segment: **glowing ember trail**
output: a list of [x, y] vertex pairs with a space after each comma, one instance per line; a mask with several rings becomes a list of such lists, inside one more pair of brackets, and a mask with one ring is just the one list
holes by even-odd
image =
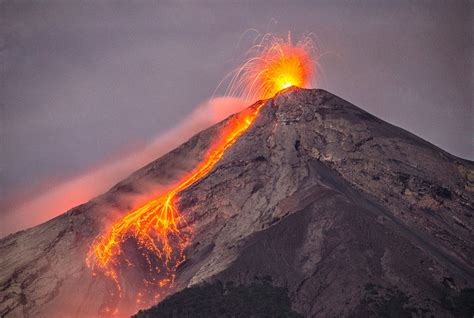
[[230, 74], [231, 78], [229, 88], [227, 94], [232, 95], [238, 95], [247, 100], [252, 101], [271, 98], [280, 91], [291, 86], [304, 87], [311, 86], [311, 80], [314, 76], [315, 66], [313, 55], [314, 50], [313, 45], [312, 38], [308, 36], [297, 42], [296, 46], [292, 44], [290, 33], [286, 41], [266, 33], [262, 38], [261, 42], [253, 47], [249, 52], [250, 57], [238, 68]]
[[[108, 277], [114, 282], [118, 292], [115, 296], [122, 297], [123, 293], [122, 274], [123, 268], [147, 266], [140, 279], [144, 291], [136, 291], [136, 304], [142, 305], [150, 301], [158, 300], [164, 289], [173, 283], [176, 269], [185, 259], [184, 251], [190, 240], [191, 231], [182, 214], [176, 207], [177, 197], [179, 193], [208, 174], [225, 153], [252, 124], [264, 103], [259, 103], [229, 119], [218, 140], [216, 140], [201, 163], [188, 175], [182, 178], [170, 191], [159, 196], [125, 215], [94, 241], [86, 260], [88, 266], [93, 269], [94, 274], [101, 273]], [[288, 42], [272, 37], [268, 45], [264, 47], [264, 40], [258, 47], [258, 54], [249, 60], [236, 70], [230, 84], [229, 93], [242, 96], [247, 99], [265, 99], [271, 97], [279, 91], [292, 85], [303, 87], [308, 85], [313, 71], [313, 64], [309, 49], [310, 40], [300, 41], [294, 47], [289, 36]], [[105, 313], [113, 314], [117, 312], [117, 308], [106, 307]], [[153, 299], [146, 299], [145, 293]], [[143, 261], [137, 264], [137, 258]]]

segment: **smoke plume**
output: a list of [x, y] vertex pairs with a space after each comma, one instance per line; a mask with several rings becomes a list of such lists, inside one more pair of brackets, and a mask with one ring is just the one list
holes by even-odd
[[215, 97], [200, 105], [176, 127], [155, 138], [149, 145], [138, 151], [130, 152], [117, 158], [104, 163], [56, 186], [49, 189], [27, 201], [18, 203], [2, 204], [6, 210], [1, 223], [0, 234], [1, 238], [10, 233], [37, 225], [50, 219], [106, 191], [117, 182], [126, 177], [134, 171], [177, 147], [198, 132], [249, 106], [242, 99], [231, 97]]

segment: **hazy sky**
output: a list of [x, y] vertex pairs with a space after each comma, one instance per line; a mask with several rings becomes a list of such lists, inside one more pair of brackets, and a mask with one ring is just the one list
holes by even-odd
[[322, 72], [318, 77], [318, 86], [326, 89], [393, 124], [403, 127], [453, 154], [466, 158], [474, 159], [473, 136], [473, 10], [471, 1], [240, 1], [137, 1], [123, 2], [103, 1], [0, 1], [0, 100], [1, 132], [0, 185], [3, 194], [25, 190], [44, 182], [75, 175], [123, 151], [144, 143], [174, 126], [200, 103], [211, 96], [219, 81], [231, 70], [236, 67], [255, 36], [249, 29], [285, 35], [291, 29], [294, 39], [306, 32], [313, 32], [322, 57], [320, 61]]

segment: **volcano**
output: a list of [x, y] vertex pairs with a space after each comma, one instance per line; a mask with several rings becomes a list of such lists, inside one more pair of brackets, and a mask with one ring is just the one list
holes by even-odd
[[[385, 122], [325, 90], [291, 87], [264, 101], [253, 124], [229, 147], [211, 170], [199, 180], [178, 193], [176, 205], [191, 230], [182, 261], [176, 267], [172, 283], [159, 293], [159, 300], [141, 299], [137, 291], [147, 287], [138, 274], [147, 268], [146, 264], [129, 264], [117, 273], [123, 283], [121, 295], [114, 291], [113, 281], [92, 272], [85, 262], [90, 247], [106, 225], [133, 208], [140, 196], [146, 195], [144, 183], [165, 188], [190, 171], [201, 161], [217, 136], [231, 121], [232, 117], [196, 135], [179, 147], [137, 171], [104, 194], [41, 225], [7, 236], [0, 241], [0, 316], [5, 317], [125, 317], [137, 313], [136, 317], [245, 317], [249, 316], [312, 317], [471, 317], [473, 313], [474, 289], [474, 163], [454, 156], [402, 129]], [[133, 241], [123, 247], [130, 260], [139, 252]]]

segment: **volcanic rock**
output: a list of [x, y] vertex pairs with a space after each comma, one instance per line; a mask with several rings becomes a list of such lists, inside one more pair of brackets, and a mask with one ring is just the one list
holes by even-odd
[[[394, 126], [325, 91], [291, 88], [266, 101], [254, 123], [225, 154], [208, 175], [180, 193], [178, 205], [192, 229], [192, 240], [186, 251], [186, 261], [178, 269], [174, 286], [165, 296], [177, 297], [176, 307], [157, 308], [139, 313], [144, 317], [189, 316], [191, 300], [186, 301], [189, 288], [207, 288], [218, 284], [251, 290], [262, 281], [279, 291], [285, 290], [293, 312], [306, 317], [432, 316], [437, 317], [471, 316], [474, 281], [474, 163], [454, 156], [404, 130]], [[85, 264], [86, 254], [92, 242], [112, 220], [125, 213], [148, 193], [146, 185], [163, 189], [195, 166], [203, 157], [226, 120], [198, 134], [181, 146], [139, 170], [104, 194], [44, 224], [5, 237], [0, 242], [0, 315], [7, 317], [92, 317], [107, 314], [106, 309], [110, 304], [110, 282], [99, 276], [93, 276]], [[130, 315], [142, 308], [130, 306], [133, 294], [125, 295], [119, 314]]]

